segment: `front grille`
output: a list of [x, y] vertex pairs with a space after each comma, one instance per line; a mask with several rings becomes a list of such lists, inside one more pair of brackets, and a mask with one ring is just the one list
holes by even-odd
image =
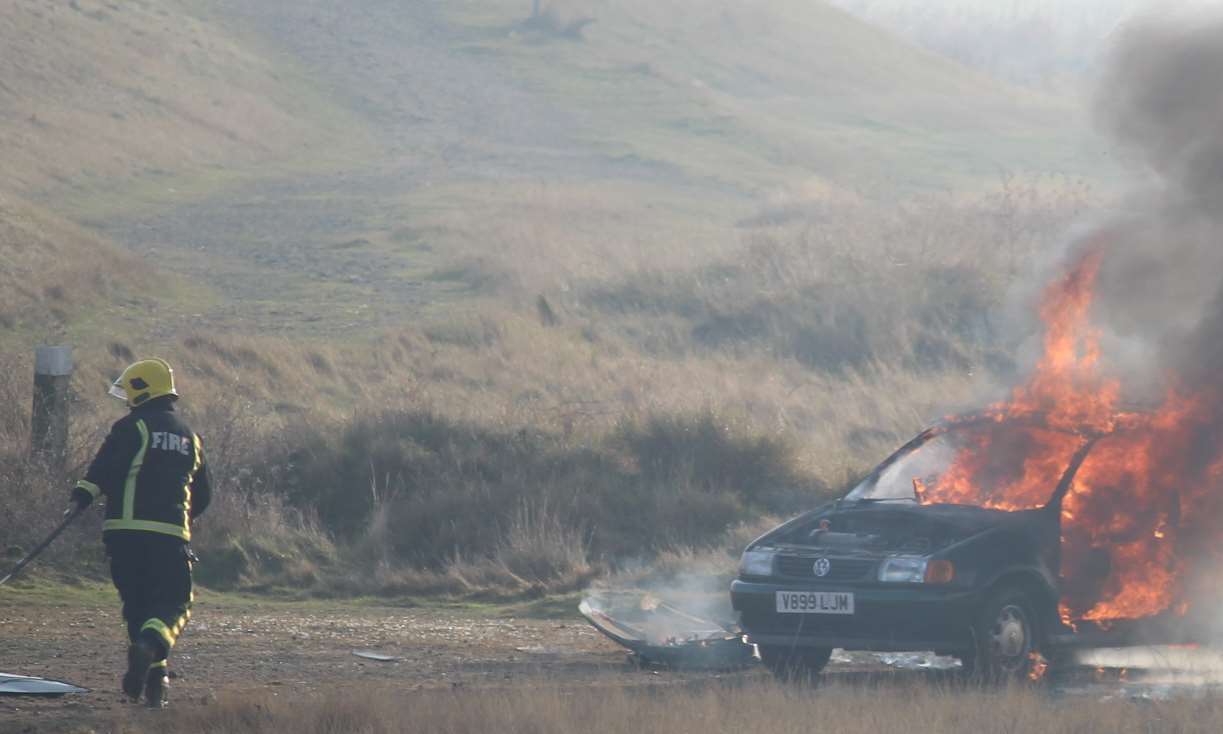
[[783, 556], [778, 557], [777, 570], [779, 575], [798, 578], [816, 578], [833, 581], [853, 581], [865, 579], [875, 569], [875, 561], [866, 560], [833, 558], [827, 559], [829, 563], [828, 573], [817, 577], [814, 568], [820, 556]]

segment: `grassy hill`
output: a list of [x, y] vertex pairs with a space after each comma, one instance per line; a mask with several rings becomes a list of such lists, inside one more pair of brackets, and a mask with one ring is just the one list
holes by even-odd
[[[976, 395], [989, 376], [1015, 367], [992, 319], [1010, 285], [1091, 198], [1076, 178], [1098, 171], [1072, 103], [1003, 85], [909, 46], [819, 2], [696, 0], [552, 3], [531, 19], [528, 2], [361, 0], [214, 0], [122, 3], [14, 1], [0, 13], [0, 152], [10, 169], [0, 185], [0, 370], [28, 376], [31, 343], [66, 340], [78, 347], [75, 459], [82, 461], [116, 408], [103, 405], [102, 387], [135, 354], [159, 354], [177, 364], [193, 422], [206, 437], [224, 499], [200, 545], [232, 561], [226, 583], [251, 582], [315, 548], [317, 564], [351, 564], [370, 573], [344, 590], [392, 587], [471, 589], [489, 583], [568, 585], [588, 578], [586, 556], [717, 542], [740, 517], [793, 510], [852, 477], [921, 423]], [[14, 377], [0, 427], [0, 480], [42, 498], [0, 531], [29, 535], [30, 518], [60, 503], [60, 480], [20, 467], [28, 429], [28, 385]], [[290, 582], [309, 587], [320, 575], [297, 564]]]
[[[291, 55], [347, 99], [349, 106], [380, 125], [401, 152], [419, 161], [442, 159], [454, 175], [637, 177], [752, 193], [799, 178], [820, 177], [842, 184], [936, 188], [981, 171], [992, 176], [998, 167], [1019, 170], [1082, 170], [1085, 161], [1070, 145], [1063, 123], [1076, 115], [1072, 105], [1002, 84], [902, 42], [821, 2], [635, 1], [611, 4], [552, 2], [542, 20], [524, 23], [528, 3], [476, 0], [442, 3], [406, 3], [370, 0], [340, 8], [322, 1], [246, 3], [218, 0], [211, 4], [220, 22], [236, 18]], [[591, 21], [579, 31], [565, 32], [584, 19]], [[980, 158], [976, 172], [962, 164]]]
[[691, 176], [750, 193], [789, 180], [817, 177], [839, 186], [873, 188], [886, 192], [937, 188], [1001, 168], [1046, 170], [1076, 168], [1083, 163], [1049, 123], [1075, 114], [1068, 105], [1002, 85], [935, 56], [917, 50], [823, 3], [791, 1], [762, 3], [715, 1], [630, 2], [580, 5], [568, 14], [593, 18], [580, 43], [550, 43], [506, 31], [515, 19], [504, 3], [454, 3], [449, 17], [463, 29], [482, 28], [486, 37], [472, 39], [469, 48], [513, 65], [516, 75], [560, 105], [567, 102], [588, 110], [588, 142], [625, 146], [627, 154], [666, 163]]
[[22, 199], [0, 193], [0, 343], [6, 350], [33, 343], [95, 341], [96, 333], [125, 323], [128, 330], [158, 330], [159, 314], [184, 302], [204, 302], [210, 297], [206, 288], [192, 286], [151, 265], [116, 244], [45, 209]]
[[[0, 13], [0, 150], [6, 161], [0, 342], [10, 346], [66, 339], [98, 354], [98, 372], [110, 371], [129, 351], [153, 348], [199, 360], [199, 336], [234, 331], [238, 345], [210, 350], [202, 377], [223, 382], [270, 332], [294, 341], [265, 348], [315, 363], [360, 361], [362, 374], [376, 374], [403, 353], [368, 347], [372, 341], [431, 346], [398, 383], [456, 397], [476, 383], [509, 407], [527, 395], [618, 395], [616, 402], [654, 405], [636, 378], [657, 368], [675, 385], [711, 366], [675, 363], [731, 349], [738, 359], [762, 347], [781, 360], [810, 353], [806, 343], [886, 344], [900, 332], [853, 337], [854, 325], [893, 320], [829, 311], [827, 302], [793, 303], [803, 289], [854, 291], [838, 278], [894, 263], [912, 236], [943, 243], [928, 266], [1014, 269], [1025, 248], [1050, 236], [1051, 225], [1016, 224], [1022, 206], [1048, 214], [1060, 192], [1006, 189], [961, 205], [951, 196], [932, 217], [968, 217], [965, 227], [936, 226], [894, 204], [929, 189], [993, 187], [997, 169], [1089, 173], [1094, 165], [1068, 102], [1009, 87], [911, 47], [823, 3], [670, 0], [547, 4], [542, 16], [528, 19], [528, 3], [283, 0], [50, 4], [17, 0]], [[777, 222], [807, 227], [820, 223], [816, 256], [857, 248], [850, 259], [779, 278], [759, 246], [763, 239], [789, 267], [809, 268], [805, 246]], [[369, 394], [330, 370], [305, 369], [297, 410], [324, 394], [333, 406]], [[546, 370], [517, 370], [523, 381], [489, 378], [499, 360], [514, 363], [541, 345], [557, 357]], [[1006, 246], [1008, 264], [973, 251], [979, 227]], [[947, 310], [900, 271], [878, 276], [912, 291], [941, 315]], [[566, 360], [602, 359], [615, 378], [581, 376]], [[559, 313], [564, 330], [533, 326], [540, 297]], [[999, 288], [1006, 275], [985, 271], [963, 287]], [[820, 319], [830, 336], [810, 336], [804, 318]], [[866, 364], [881, 345], [839, 364]], [[463, 350], [481, 353], [474, 368]]]
[[[26, 42], [30, 56], [49, 69], [46, 86], [29, 81], [15, 93], [31, 105], [78, 104], [83, 126], [97, 123], [115, 139], [92, 149], [74, 174], [62, 154], [72, 120], [37, 136], [38, 146], [15, 158], [21, 181], [44, 182], [43, 203], [219, 293], [204, 320], [249, 331], [274, 329], [335, 337], [387, 327], [472, 298], [514, 296], [526, 304], [539, 292], [571, 290], [576, 282], [645, 267], [671, 267], [733, 252], [743, 240], [739, 224], [779, 197], [899, 199], [930, 192], [995, 187], [1002, 173], [1089, 174], [1098, 169], [1072, 103], [999, 83], [910, 46], [820, 2], [695, 2], [551, 3], [542, 17], [528, 20], [528, 3], [475, 0], [443, 2], [211, 1], [179, 5], [60, 8], [38, 11], [87, 40], [62, 61], [53, 45]], [[12, 38], [46, 38], [47, 30], [27, 17]], [[72, 69], [119, 54], [95, 78]], [[95, 89], [114, 92], [100, 108], [89, 104]], [[25, 123], [0, 120], [0, 139]]]
[[[1002, 173], [1090, 174], [1098, 169], [1072, 103], [996, 82], [896, 39], [822, 2], [637, 1], [614, 3], [553, 2], [540, 18], [528, 19], [528, 3], [487, 0], [439, 2], [284, 0], [107, 4], [94, 0], [57, 4], [17, 0], [0, 17], [0, 149], [8, 174], [1, 186], [111, 238], [220, 295], [204, 313], [210, 324], [334, 334], [398, 325], [412, 314], [509, 284], [527, 291], [570, 288], [575, 279], [604, 277], [642, 266], [665, 267], [734, 251], [741, 239], [734, 225], [779, 196], [902, 198], [921, 192], [992, 187]], [[526, 248], [549, 266], [541, 270], [517, 255]]]
[[334, 141], [353, 121], [321, 97], [289, 59], [272, 57], [228, 31], [197, 18], [189, 10], [193, 3], [142, 1], [115, 3], [86, 0], [58, 3], [12, 0], [0, 14], [0, 151], [6, 163], [4, 189], [57, 198], [86, 189], [111, 191], [132, 180], [155, 182], [188, 173], [205, 176], [226, 168], [255, 168], [268, 161], [296, 157], [323, 140]]

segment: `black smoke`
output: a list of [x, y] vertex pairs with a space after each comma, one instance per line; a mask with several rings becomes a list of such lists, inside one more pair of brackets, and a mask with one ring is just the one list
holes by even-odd
[[1134, 400], [1150, 400], [1173, 382], [1189, 392], [1214, 385], [1223, 375], [1219, 343], [1223, 338], [1223, 15], [1197, 12], [1142, 18], [1119, 31], [1099, 88], [1095, 109], [1097, 121], [1115, 143], [1115, 152], [1129, 162], [1141, 184], [1127, 199], [1121, 211], [1086, 241], [1097, 247], [1102, 241], [1106, 254], [1098, 285], [1094, 321], [1102, 329], [1105, 365], [1124, 377]]

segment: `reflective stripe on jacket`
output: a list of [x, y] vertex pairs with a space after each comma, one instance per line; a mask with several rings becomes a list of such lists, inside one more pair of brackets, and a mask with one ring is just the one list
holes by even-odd
[[132, 410], [129, 414], [115, 423], [86, 474], [76, 485], [95, 499], [102, 495], [107, 499], [103, 533], [114, 531], [144, 531], [168, 535], [190, 541], [190, 519], [204, 512], [211, 499], [211, 489], [201, 441], [174, 412], [173, 397], [164, 397]]

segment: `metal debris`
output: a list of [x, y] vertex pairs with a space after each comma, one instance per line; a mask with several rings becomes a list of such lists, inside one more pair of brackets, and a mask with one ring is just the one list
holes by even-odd
[[745, 667], [759, 662], [755, 647], [747, 642], [742, 632], [732, 625], [726, 625], [696, 616], [670, 605], [647, 593], [639, 592], [605, 592], [586, 598], [579, 606], [579, 611], [597, 630], [615, 642], [630, 650], [634, 662], [642, 667], [665, 667], [679, 669], [731, 669]]
[[81, 688], [67, 683], [35, 677], [0, 673], [0, 695], [39, 695], [56, 696], [71, 694], [87, 693], [88, 689]]
[[395, 662], [400, 660], [399, 657], [373, 651], [363, 651], [355, 650], [351, 653], [356, 657], [381, 662]]
[[946, 671], [959, 669], [963, 666], [958, 658], [937, 655], [931, 652], [917, 652], [913, 653], [876, 653], [874, 655], [880, 664], [902, 670], [923, 670]]

